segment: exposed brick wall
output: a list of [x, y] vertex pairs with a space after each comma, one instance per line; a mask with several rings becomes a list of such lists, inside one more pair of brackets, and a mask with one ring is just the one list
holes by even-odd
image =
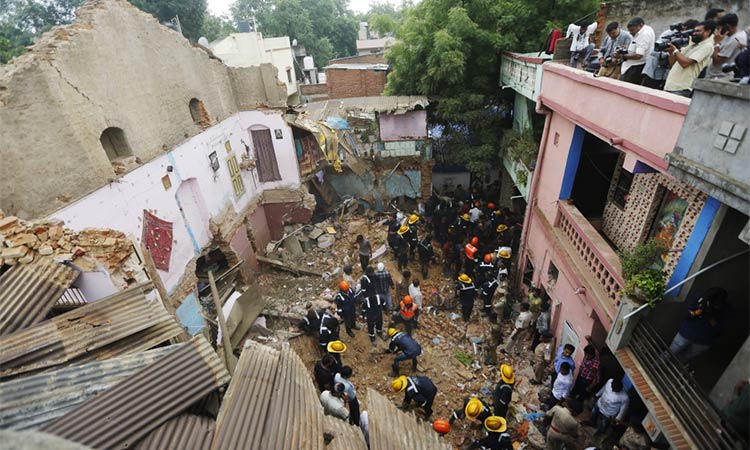
[[375, 54], [359, 55], [355, 56], [345, 57], [334, 59], [329, 61], [328, 64], [343, 63], [347, 63], [354, 64], [352, 63], [371, 64], [385, 64], [386, 62], [384, 55], [384, 53], [379, 53]]
[[384, 90], [386, 82], [386, 71], [380, 70], [360, 70], [338, 69], [328, 69], [326, 71], [329, 99], [353, 97], [378, 96], [382, 94]]
[[328, 88], [327, 84], [323, 83], [321, 84], [306, 84], [300, 85], [300, 93], [303, 95], [309, 95], [328, 94]]

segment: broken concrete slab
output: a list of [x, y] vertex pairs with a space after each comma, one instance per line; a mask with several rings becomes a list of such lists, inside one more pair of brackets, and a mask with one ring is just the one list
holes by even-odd
[[298, 256], [296, 257], [303, 256], [304, 252], [302, 247], [300, 241], [297, 236], [291, 235], [284, 240], [284, 248], [293, 256]]

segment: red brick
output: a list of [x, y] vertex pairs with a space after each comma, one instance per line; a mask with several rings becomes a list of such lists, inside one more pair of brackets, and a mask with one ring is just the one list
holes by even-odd
[[326, 77], [328, 89], [328, 95], [330, 99], [353, 97], [380, 96], [383, 93], [386, 82], [386, 71], [380, 70], [335, 69], [331, 68], [326, 70]]

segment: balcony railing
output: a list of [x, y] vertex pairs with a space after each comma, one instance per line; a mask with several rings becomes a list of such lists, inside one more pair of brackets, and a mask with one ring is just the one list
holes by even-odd
[[621, 276], [621, 272], [616, 254], [609, 244], [580, 212], [575, 206], [559, 200], [558, 205], [559, 212], [556, 225], [569, 240], [578, 255], [605, 293], [615, 304], [618, 300], [619, 292], [624, 286], [624, 281]]
[[746, 447], [748, 443], [744, 442], [723, 424], [720, 416], [688, 371], [668, 349], [666, 344], [649, 324], [643, 321], [635, 328], [629, 345], [630, 349], [647, 374], [653, 386], [676, 415], [673, 419], [678, 420], [691, 439], [703, 450], [731, 450]]

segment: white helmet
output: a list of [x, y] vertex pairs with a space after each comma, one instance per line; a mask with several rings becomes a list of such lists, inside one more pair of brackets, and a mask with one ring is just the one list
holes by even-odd
[[385, 267], [384, 265], [385, 264], [381, 262], [377, 264], [377, 270], [379, 271], [383, 271]]

